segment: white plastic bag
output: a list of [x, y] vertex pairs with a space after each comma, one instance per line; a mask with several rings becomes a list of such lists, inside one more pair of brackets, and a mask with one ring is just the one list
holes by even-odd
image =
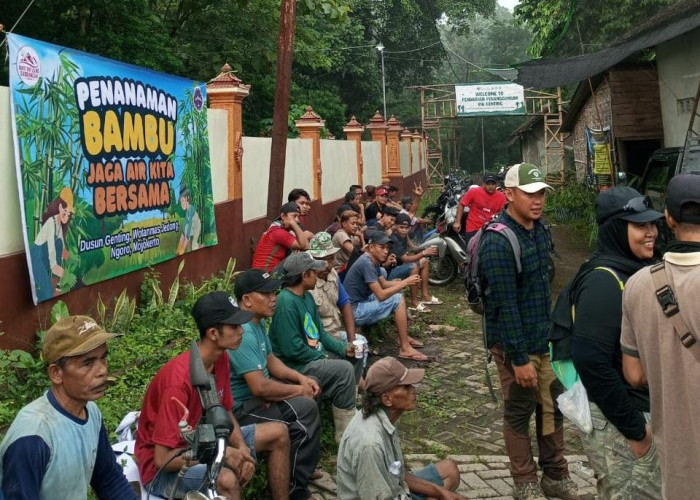
[[583, 433], [588, 434], [592, 431], [592, 421], [587, 393], [581, 381], [577, 380], [570, 388], [557, 397], [557, 401], [559, 408], [563, 415], [578, 427]]

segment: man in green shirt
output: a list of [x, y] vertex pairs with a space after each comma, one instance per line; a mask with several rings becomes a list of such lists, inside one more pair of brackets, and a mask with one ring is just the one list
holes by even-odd
[[285, 423], [289, 429], [290, 449], [290, 500], [306, 500], [312, 498], [307, 487], [319, 459], [320, 449], [320, 419], [318, 407], [314, 398], [320, 394], [320, 389], [316, 381], [288, 367], [273, 354], [264, 322], [273, 315], [276, 305], [276, 292], [282, 283], [260, 269], [250, 269], [237, 277], [234, 290], [240, 309], [254, 313], [252, 320], [244, 325], [241, 346], [235, 350], [227, 350], [231, 367], [231, 385], [234, 402], [234, 414], [241, 425], [275, 422]]
[[346, 426], [355, 413], [356, 384], [353, 365], [346, 358], [354, 358], [354, 349], [353, 344], [341, 341], [325, 331], [313, 298], [309, 291], [314, 289], [317, 279], [317, 272], [324, 270], [327, 262], [316, 260], [305, 251], [290, 256], [283, 262], [284, 288], [279, 294], [269, 333], [273, 351], [286, 365], [308, 376], [318, 380], [324, 397], [331, 399], [335, 428], [335, 437], [338, 442]]

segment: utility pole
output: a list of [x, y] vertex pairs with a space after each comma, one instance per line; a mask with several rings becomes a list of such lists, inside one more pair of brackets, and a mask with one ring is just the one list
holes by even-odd
[[274, 101], [273, 120], [271, 140], [271, 150], [269, 174], [267, 208], [267, 216], [269, 220], [273, 220], [278, 216], [284, 194], [283, 192], [285, 172], [287, 132], [293, 51], [295, 18], [296, 0], [281, 0], [281, 9], [280, 28], [278, 38], [276, 77], [276, 85]]

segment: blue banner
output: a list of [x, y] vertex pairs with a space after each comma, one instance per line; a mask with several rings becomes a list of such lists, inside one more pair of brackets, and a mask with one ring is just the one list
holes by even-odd
[[15, 151], [25, 243], [35, 303], [95, 283], [173, 258], [180, 254], [217, 243], [210, 168], [205, 85], [9, 33], [10, 88]]

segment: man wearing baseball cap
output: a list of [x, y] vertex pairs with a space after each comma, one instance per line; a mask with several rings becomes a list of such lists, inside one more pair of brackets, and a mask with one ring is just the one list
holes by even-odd
[[271, 271], [282, 261], [290, 250], [306, 250], [308, 246], [308, 239], [307, 235], [300, 225], [300, 207], [294, 202], [287, 202], [280, 208], [280, 217], [271, 224], [261, 237], [257, 245], [253, 256], [252, 267], [266, 271]]
[[366, 378], [366, 386], [361, 413], [357, 414], [349, 424], [340, 443], [337, 459], [337, 477], [338, 499], [343, 500], [372, 499], [409, 499], [438, 498], [448, 500], [465, 499], [454, 492], [459, 485], [460, 474], [455, 462], [448, 458], [412, 473], [407, 472], [395, 424], [404, 412], [414, 410], [416, 405], [416, 385], [424, 379], [424, 369], [409, 369], [393, 357], [385, 357], [370, 366]]
[[305, 251], [290, 256], [283, 262], [284, 280], [284, 287], [277, 298], [277, 304], [270, 327], [269, 336], [274, 353], [288, 366], [319, 382], [322, 397], [331, 399], [337, 442], [355, 411], [356, 384], [353, 366], [348, 358], [355, 360], [355, 350], [353, 344], [338, 340], [326, 331], [321, 320], [313, 297], [309, 292], [316, 286], [317, 273], [326, 269], [326, 262], [315, 259]]
[[389, 247], [390, 239], [384, 232], [376, 231], [367, 231], [367, 251], [356, 260], [348, 270], [343, 283], [350, 299], [356, 325], [371, 325], [387, 317], [393, 313], [399, 342], [399, 357], [416, 361], [427, 361], [428, 357], [416, 349], [424, 346], [420, 341], [408, 335], [408, 320], [406, 304], [403, 295], [403, 289], [408, 286], [417, 285], [420, 281], [420, 276], [416, 274], [411, 274], [403, 279], [396, 281], [388, 281], [380, 268], [389, 258]]
[[88, 316], [68, 316], [57, 321], [45, 334], [42, 355], [47, 365], [51, 387], [45, 394], [20, 410], [0, 445], [0, 496], [9, 499], [46, 499], [87, 497], [90, 485], [100, 499], [133, 499], [137, 498], [116, 461], [98, 408], [94, 401], [102, 397], [107, 389], [107, 342], [121, 334], [108, 333]]
[[462, 228], [462, 218], [466, 208], [468, 208], [468, 212], [465, 231], [465, 237], [467, 241], [480, 229], [504, 208], [507, 200], [504, 194], [497, 190], [497, 180], [495, 175], [491, 173], [487, 173], [484, 177], [482, 186], [470, 189], [464, 194], [457, 208], [457, 213], [453, 228], [458, 234]]
[[285, 365], [272, 351], [265, 324], [274, 313], [276, 305], [276, 294], [282, 282], [273, 278], [269, 274], [257, 269], [249, 269], [236, 278], [234, 291], [242, 310], [253, 313], [252, 319], [243, 325], [243, 336], [240, 348], [228, 351], [231, 368], [231, 387], [235, 402], [234, 415], [242, 425], [269, 422], [280, 422], [285, 424], [289, 429], [291, 474], [290, 495], [291, 500], [305, 500], [310, 498], [308, 483], [318, 462], [320, 451], [320, 419], [318, 406], [314, 398], [319, 395], [320, 389], [316, 381]]
[[[541, 221], [548, 186], [538, 167], [527, 162], [511, 166], [505, 177], [505, 194], [508, 204], [498, 220], [513, 231], [520, 245], [521, 273], [516, 268], [512, 245], [504, 234], [494, 231], [484, 232], [479, 247], [479, 269], [489, 288], [489, 295], [485, 301], [484, 328], [487, 346], [496, 363], [504, 397], [504, 437], [514, 485], [513, 496], [516, 500], [542, 498], [546, 495], [569, 500], [583, 498], [570, 478], [567, 461], [564, 456], [563, 416], [554, 400], [564, 389], [554, 375], [549, 354], [548, 339], [551, 305], [551, 293], [548, 275], [548, 261], [551, 242], [549, 232]], [[536, 413], [539, 465], [547, 479], [539, 483], [538, 468], [532, 453], [529, 422]]]
[[675, 176], [668, 185], [665, 200], [666, 204], [665, 215], [668, 226], [675, 233], [675, 240], [668, 245], [661, 263], [640, 270], [627, 281], [623, 297], [623, 315], [621, 339], [623, 370], [626, 380], [636, 387], [649, 385], [651, 412], [652, 446], [656, 446], [661, 464], [663, 498], [695, 498], [700, 487], [700, 461], [688, 457], [700, 457], [700, 423], [695, 416], [700, 414], [700, 316], [697, 305], [700, 294], [700, 174], [689, 173]]
[[[268, 478], [272, 499], [289, 499], [289, 438], [286, 424], [270, 423], [240, 427], [232, 413], [233, 401], [231, 393], [229, 358], [226, 354], [226, 349], [237, 349], [241, 342], [243, 324], [251, 320], [254, 314], [238, 307], [236, 301], [224, 291], [210, 292], [199, 298], [193, 307], [192, 314], [200, 334], [198, 347], [205, 370], [214, 377], [218, 399], [234, 424], [226, 451], [225, 462], [218, 479], [218, 492], [229, 499], [239, 499], [241, 489], [250, 479], [254, 473], [256, 453], [268, 452]], [[189, 350], [172, 359], [161, 368], [148, 386], [139, 420], [135, 449], [141, 480], [150, 492], [162, 497], [181, 498], [190, 490], [199, 490], [205, 486], [206, 465], [189, 462], [179, 453], [188, 446], [180, 433], [178, 424], [187, 414], [187, 422], [194, 430], [200, 421], [203, 411], [199, 394], [192, 386], [189, 367], [191, 354]], [[184, 465], [189, 467], [182, 478], [177, 475]]]
[[371, 203], [365, 207], [365, 218], [368, 223], [373, 220], [377, 218], [377, 214], [381, 212], [383, 208], [387, 205], [388, 199], [388, 191], [385, 187], [381, 186], [375, 189], [375, 201]]

